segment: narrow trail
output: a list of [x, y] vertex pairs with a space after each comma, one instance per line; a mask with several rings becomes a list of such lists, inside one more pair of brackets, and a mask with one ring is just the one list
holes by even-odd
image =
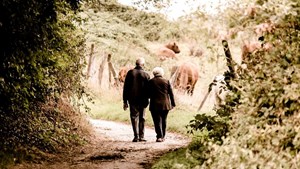
[[41, 163], [42, 164], [23, 164], [13, 167], [13, 169], [23, 169], [27, 168], [44, 169], [117, 169], [144, 169], [150, 168], [153, 161], [165, 153], [185, 146], [190, 142], [189, 138], [176, 134], [168, 132], [166, 138], [165, 142], [156, 142], [156, 136], [155, 131], [151, 128], [145, 128], [145, 138], [148, 142], [132, 142], [133, 136], [133, 132], [131, 126], [126, 124], [101, 120], [90, 119], [90, 123], [92, 124], [94, 131], [92, 143], [85, 146], [79, 151], [76, 153], [72, 152], [64, 158]]

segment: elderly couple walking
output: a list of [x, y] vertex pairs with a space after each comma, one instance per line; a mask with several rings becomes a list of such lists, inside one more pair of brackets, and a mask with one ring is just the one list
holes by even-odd
[[156, 142], [164, 142], [166, 133], [167, 117], [168, 113], [175, 105], [174, 97], [172, 89], [170, 83], [167, 79], [163, 78], [164, 72], [161, 67], [155, 67], [152, 72], [154, 76], [151, 80], [148, 73], [146, 73], [143, 69], [145, 62], [144, 58], [138, 58], [136, 61], [136, 67], [128, 71], [125, 79], [123, 91], [123, 100], [124, 104], [123, 106], [124, 110], [127, 110], [129, 104], [130, 115], [134, 136], [133, 142], [145, 142], [144, 134], [145, 116], [145, 110], [149, 103], [150, 98], [150, 104], [149, 108], [154, 124], [156, 135]]

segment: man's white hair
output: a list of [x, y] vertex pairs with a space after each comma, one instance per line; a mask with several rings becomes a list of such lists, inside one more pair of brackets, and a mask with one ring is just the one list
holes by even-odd
[[163, 76], [164, 75], [164, 71], [163, 68], [159, 67], [155, 67], [152, 72], [154, 76]]
[[145, 64], [145, 59], [141, 57], [136, 60], [136, 65], [139, 65], [140, 66]]

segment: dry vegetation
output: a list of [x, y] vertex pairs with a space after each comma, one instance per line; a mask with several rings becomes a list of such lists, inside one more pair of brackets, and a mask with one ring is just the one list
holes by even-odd
[[[183, 166], [209, 168], [278, 168], [300, 168], [298, 163], [299, 157], [299, 77], [296, 73], [299, 73], [299, 2], [291, 0], [282, 1], [256, 1], [254, 11], [247, 13], [248, 5], [253, 3], [246, 2], [235, 6], [227, 11], [222, 17], [214, 18], [192, 15], [188, 18], [181, 18], [180, 22], [174, 22], [168, 23], [160, 18], [151, 18], [157, 21], [155, 27], [153, 33], [158, 26], [162, 29], [159, 34], [151, 34], [156, 38], [150, 38], [144, 34], [144, 30], [151, 31], [149, 25], [144, 28], [136, 22], [132, 24], [132, 20], [127, 20], [123, 18], [122, 22], [129, 21], [131, 24], [125, 23], [123, 27], [138, 25], [134, 29], [139, 36], [139, 43], [134, 43], [130, 38], [126, 39], [126, 43], [117, 41], [117, 43], [105, 44], [109, 47], [100, 49], [115, 56], [113, 62], [117, 70], [122, 65], [133, 63], [135, 58], [143, 55], [147, 61], [146, 70], [150, 72], [153, 67], [160, 65], [166, 70], [166, 78], [170, 73], [170, 67], [188, 61], [195, 63], [199, 66], [200, 76], [193, 97], [181, 94], [176, 91], [176, 98], [180, 108], [188, 111], [196, 110], [212, 78], [217, 74], [221, 74], [227, 70], [224, 53], [220, 41], [225, 38], [229, 41], [229, 46], [234, 59], [239, 65], [241, 61], [241, 46], [249, 41], [257, 41], [259, 35], [263, 29], [257, 30], [259, 24], [273, 22], [277, 29], [264, 32], [266, 40], [276, 46], [272, 52], [260, 50], [252, 54], [251, 58], [247, 61], [248, 67], [247, 71], [239, 72], [239, 78], [232, 81], [235, 94], [228, 100], [228, 104], [218, 112], [218, 116], [197, 115], [193, 124], [194, 130], [201, 130], [201, 136], [192, 143], [187, 150], [183, 150]], [[170, 41], [176, 41], [182, 51], [178, 56], [179, 60], [168, 60], [161, 62], [155, 57], [154, 52], [158, 47]], [[171, 155], [153, 167], [171, 167], [181, 157]], [[202, 56], [198, 57], [190, 56], [190, 49], [196, 44], [204, 51]], [[211, 111], [211, 105], [209, 101], [202, 112]], [[133, 17], [135, 21], [142, 18], [140, 17]], [[117, 50], [110, 50], [117, 45]]]
[[[83, 19], [78, 25], [85, 32], [86, 42], [85, 57], [87, 63], [91, 57], [90, 71], [83, 83], [88, 87], [88, 91], [95, 100], [96, 104], [87, 103], [96, 113], [102, 111], [98, 114], [90, 114], [95, 117], [121, 121], [128, 121], [127, 113], [122, 112], [122, 85], [116, 86], [115, 75], [111, 74], [107, 60], [108, 54], [112, 56], [111, 62], [116, 72], [123, 66], [134, 64], [136, 58], [142, 56], [147, 60], [145, 69], [151, 76], [151, 71], [156, 65], [164, 68], [166, 78], [170, 78], [171, 67], [186, 62], [196, 63], [200, 71], [193, 97], [175, 91], [177, 106], [173, 111], [181, 116], [196, 116], [191, 131], [200, 130], [199, 137], [195, 138], [188, 148], [167, 156], [153, 167], [156, 168], [172, 168], [174, 163], [187, 168], [225, 168], [229, 166], [233, 168], [263, 168], [266, 162], [271, 169], [279, 166], [286, 168], [297, 168], [299, 156], [299, 125], [297, 111], [299, 114], [299, 62], [297, 50], [299, 50], [299, 33], [299, 9], [299, 3], [288, 0], [280, 2], [257, 1], [257, 7], [255, 11], [246, 12], [248, 3], [234, 6], [226, 11], [222, 17], [211, 17], [194, 13], [175, 22], [169, 22], [160, 15], [138, 11], [130, 7], [122, 6], [113, 1], [95, 1], [94, 3], [84, 4], [83, 9], [78, 15]], [[277, 39], [281, 39], [277, 50], [270, 54], [263, 51], [255, 53], [248, 63], [248, 70], [239, 74], [239, 78], [232, 81], [231, 85], [235, 85], [234, 92], [225, 108], [217, 112], [218, 116], [211, 116], [213, 100], [209, 98], [200, 114], [196, 111], [206, 92], [209, 84], [215, 75], [222, 74], [227, 70], [225, 57], [221, 42], [224, 38], [228, 40], [232, 56], [237, 64], [241, 64], [241, 48], [243, 43], [258, 38], [255, 29], [259, 23], [263, 23], [275, 17], [280, 28], [276, 33], [268, 32], [266, 39], [273, 43]], [[178, 60], [170, 60], [161, 61], [155, 54], [159, 48], [169, 42], [176, 42], [179, 46], [181, 51], [177, 56]], [[191, 50], [201, 50], [202, 55], [195, 56], [191, 54]], [[291, 11], [287, 10], [287, 6], [291, 6]], [[277, 11], [287, 11], [281, 13], [277, 15]], [[174, 122], [174, 126], [178, 124], [180, 120]], [[87, 75], [88, 67], [83, 73]], [[67, 107], [61, 107], [62, 112]], [[283, 50], [289, 54], [283, 54]], [[123, 113], [122, 117], [117, 113]]]
[[[176, 92], [178, 102], [192, 107], [195, 111], [200, 103], [204, 94], [207, 92], [208, 85], [216, 74], [222, 74], [226, 69], [224, 52], [221, 43], [221, 39], [214, 39], [207, 29], [213, 25], [208, 26], [206, 25], [197, 29], [188, 29], [188, 25], [177, 22], [169, 22], [160, 16], [139, 11], [134, 10], [128, 7], [120, 6], [115, 7], [113, 11], [106, 10], [102, 11], [98, 6], [94, 5], [92, 9], [84, 10], [80, 15], [86, 20], [81, 27], [86, 31], [87, 42], [86, 57], [88, 61], [91, 44], [95, 44], [94, 54], [95, 58], [92, 64], [90, 77], [88, 80], [88, 85], [93, 91], [106, 90], [114, 85], [114, 81], [109, 82], [109, 72], [107, 64], [104, 62], [104, 70], [101, 84], [99, 87], [99, 68], [107, 54], [112, 54], [112, 62], [117, 73], [119, 68], [126, 65], [133, 65], [136, 58], [142, 56], [146, 58], [146, 70], [151, 75], [151, 70], [156, 66], [160, 66], [164, 68], [166, 78], [170, 78], [171, 67], [186, 62], [192, 62], [198, 65], [200, 77], [196, 85], [194, 95], [190, 97]], [[178, 60], [174, 59], [169, 59], [161, 62], [156, 55], [158, 49], [169, 42], [175, 42], [179, 45], [181, 52], [177, 54]], [[202, 56], [190, 56], [191, 47], [199, 49], [203, 50]], [[240, 54], [239, 46], [231, 45], [234, 56], [238, 59]], [[213, 106], [209, 100], [203, 110], [210, 111]], [[154, 39], [144, 32], [152, 32], [151, 34], [157, 38]], [[112, 6], [113, 2], [101, 5]], [[127, 9], [122, 15], [118, 11]], [[157, 27], [161, 27], [161, 31], [157, 32]], [[144, 21], [145, 17], [149, 21]], [[128, 15], [132, 16], [129, 20]], [[91, 9], [91, 6], [86, 7]], [[190, 21], [183, 21], [187, 23]], [[197, 22], [201, 22], [201, 19]]]

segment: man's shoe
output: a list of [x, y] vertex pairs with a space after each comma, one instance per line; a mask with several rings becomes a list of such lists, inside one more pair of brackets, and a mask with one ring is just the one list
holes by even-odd
[[138, 138], [135, 138], [131, 141], [134, 142], [138, 142], [139, 141]]
[[147, 140], [143, 138], [140, 138], [139, 141], [142, 142], [146, 142]]
[[158, 142], [163, 142], [163, 139], [161, 138], [159, 138], [155, 141]]

